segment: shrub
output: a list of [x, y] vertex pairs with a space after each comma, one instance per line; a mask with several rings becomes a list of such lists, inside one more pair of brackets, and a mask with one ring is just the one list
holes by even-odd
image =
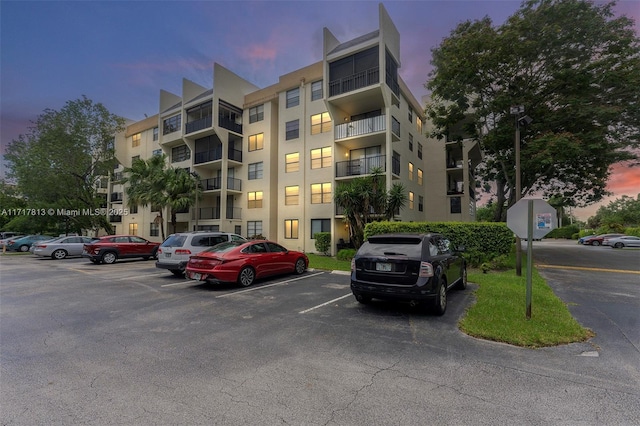
[[568, 239], [572, 239], [574, 234], [579, 233], [579, 229], [577, 225], [567, 225], [569, 226], [564, 226], [560, 228], [553, 229], [552, 231], [547, 234], [545, 238]]
[[314, 234], [315, 243], [315, 247], [318, 252], [326, 255], [329, 253], [331, 245], [331, 233], [327, 232], [319, 232]]
[[629, 227], [625, 229], [624, 233], [627, 235], [636, 236], [640, 237], [640, 227]]
[[338, 260], [351, 261], [355, 255], [356, 251], [355, 249], [341, 249], [337, 254], [337, 256], [336, 256]]

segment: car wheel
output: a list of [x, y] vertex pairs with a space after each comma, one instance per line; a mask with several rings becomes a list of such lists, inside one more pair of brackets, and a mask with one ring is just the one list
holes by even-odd
[[463, 265], [461, 273], [461, 278], [458, 284], [458, 289], [463, 290], [467, 288], [467, 272], [466, 265]]
[[102, 255], [102, 262], [106, 264], [112, 264], [116, 262], [117, 258], [117, 254], [114, 252], [107, 252]]
[[295, 273], [299, 275], [305, 272], [306, 268], [306, 263], [304, 259], [301, 258], [297, 260], [295, 266]]
[[600, 244], [600, 242], [598, 241], [594, 241], [590, 244], [594, 246], [599, 246]]
[[250, 267], [244, 267], [240, 272], [238, 279], [238, 284], [242, 286], [243, 287], [247, 287], [251, 285], [252, 285], [255, 280], [255, 271]]
[[179, 269], [173, 269], [169, 271], [171, 271], [173, 275], [178, 276], [182, 276], [184, 275], [184, 271]]
[[22, 245], [19, 247], [19, 251], [22, 252], [28, 252], [30, 247], [27, 245]]
[[624, 247], [624, 244], [620, 242], [616, 242], [618, 243], [615, 243], [614, 247], [620, 249]]
[[443, 315], [445, 313], [447, 305], [447, 294], [446, 289], [447, 287], [445, 279], [441, 279], [438, 289], [438, 292], [435, 299], [433, 309], [434, 307], [434, 313], [439, 316]]
[[62, 249], [57, 249], [59, 250], [55, 250], [51, 255], [52, 259], [56, 259], [58, 260], [66, 258], [67, 254], [67, 252], [66, 251]]
[[362, 304], [370, 304], [372, 300], [373, 299], [369, 296], [366, 296], [358, 293], [354, 293], [354, 295], [357, 301]]

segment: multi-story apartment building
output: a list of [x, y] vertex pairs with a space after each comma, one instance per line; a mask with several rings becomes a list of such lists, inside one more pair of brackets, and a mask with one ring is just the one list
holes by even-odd
[[[332, 233], [333, 253], [339, 241], [349, 241], [348, 229], [333, 196], [338, 183], [370, 174], [373, 168], [382, 168], [388, 189], [395, 182], [402, 182], [407, 191], [408, 202], [395, 219], [405, 221], [467, 221], [475, 218], [473, 170], [481, 158], [478, 146], [471, 142], [445, 142], [427, 138], [424, 110], [400, 77], [400, 34], [380, 3], [378, 30], [342, 43], [325, 27], [323, 60], [282, 76], [276, 85], [259, 88], [218, 64], [213, 65], [213, 88], [206, 88], [184, 79], [181, 96], [161, 90], [159, 115], [129, 125], [117, 142], [116, 155], [122, 165], [115, 172], [115, 176], [137, 156], [145, 158], [160, 152], [167, 154], [170, 166], [188, 169], [199, 178], [202, 194], [197, 205], [178, 215], [178, 230], [220, 230], [251, 236], [258, 235], [275, 240], [292, 249], [315, 251], [314, 233], [323, 231]], [[116, 231], [158, 237], [157, 213], [139, 207], [136, 212], [116, 219]], [[116, 178], [110, 198], [113, 207], [126, 202], [126, 193]]]

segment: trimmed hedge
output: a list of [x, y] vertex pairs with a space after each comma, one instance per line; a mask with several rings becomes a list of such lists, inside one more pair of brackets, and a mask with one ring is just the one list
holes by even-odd
[[504, 223], [484, 222], [373, 222], [367, 224], [365, 228], [365, 239], [373, 235], [392, 233], [441, 233], [449, 239], [454, 247], [465, 246], [464, 256], [472, 267], [476, 267], [499, 256], [509, 254], [514, 246], [514, 233]]

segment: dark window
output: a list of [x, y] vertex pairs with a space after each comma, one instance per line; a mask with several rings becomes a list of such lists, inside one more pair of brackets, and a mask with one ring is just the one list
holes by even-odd
[[171, 162], [173, 163], [183, 161], [189, 159], [190, 159], [190, 150], [187, 145], [182, 145], [172, 148], [171, 155]]
[[286, 123], [286, 140], [288, 140], [295, 139], [299, 137], [299, 120], [294, 120]]
[[311, 219], [311, 238], [314, 238], [314, 235], [319, 232], [331, 232], [331, 219]]
[[297, 89], [293, 89], [286, 92], [286, 108], [289, 108], [294, 107], [299, 105], [299, 88], [295, 88]]
[[261, 121], [264, 119], [264, 105], [258, 105], [258, 106], [250, 108], [249, 111], [249, 122], [252, 123], [256, 122]]
[[178, 114], [163, 121], [163, 135], [164, 135], [178, 131], [181, 127], [181, 116], [182, 115]]
[[462, 207], [461, 201], [461, 197], [454, 197], [450, 198], [450, 212], [453, 213], [461, 213]]
[[323, 98], [323, 81], [321, 80], [319, 81], [313, 82], [311, 85], [311, 101], [313, 101], [318, 100]]

